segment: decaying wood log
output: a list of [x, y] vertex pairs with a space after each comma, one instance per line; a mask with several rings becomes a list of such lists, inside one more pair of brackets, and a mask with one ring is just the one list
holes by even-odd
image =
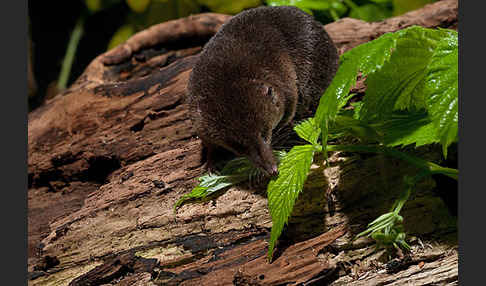
[[[29, 114], [28, 133], [28, 197], [29, 285], [182, 285], [360, 285], [411, 284], [415, 285], [457, 283], [457, 233], [456, 222], [434, 190], [435, 182], [429, 179], [420, 184], [414, 198], [409, 201], [403, 211], [406, 231], [411, 235], [412, 255], [403, 259], [388, 261], [385, 251], [374, 252], [373, 241], [365, 238], [351, 240], [370, 221], [387, 210], [401, 190], [397, 188], [404, 174], [415, 172], [413, 168], [402, 162], [381, 156], [334, 153], [327, 168], [314, 166], [278, 247], [275, 260], [271, 265], [265, 260], [271, 223], [264, 190], [237, 186], [203, 203], [183, 205], [175, 214], [172, 207], [180, 196], [190, 191], [203, 171], [200, 140], [193, 133], [184, 101], [185, 88], [190, 70], [202, 46], [230, 16], [208, 13], [156, 25], [135, 35], [124, 44], [96, 58], [71, 87]], [[352, 19], [344, 19], [325, 26], [341, 52], [386, 33], [414, 25], [450, 28], [457, 28], [457, 0], [444, 0], [407, 14], [377, 23], [367, 23]], [[330, 216], [325, 197], [325, 189], [332, 189], [337, 198], [335, 214]], [[417, 150], [433, 159], [436, 154], [428, 149]], [[366, 89], [358, 84], [357, 91]]]

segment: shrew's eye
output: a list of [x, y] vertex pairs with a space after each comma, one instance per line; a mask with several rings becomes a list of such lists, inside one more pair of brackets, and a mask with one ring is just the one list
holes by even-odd
[[273, 88], [270, 86], [265, 86], [264, 92], [266, 97], [269, 97], [271, 99], [272, 103], [276, 104], [277, 102], [277, 97], [275, 93], [274, 92]]
[[269, 87], [267, 87], [267, 96], [273, 96], [273, 90], [271, 86]]
[[270, 143], [271, 138], [272, 134], [272, 130], [270, 129], [271, 128], [267, 129], [266, 128], [262, 130], [261, 135], [262, 138], [265, 143]]

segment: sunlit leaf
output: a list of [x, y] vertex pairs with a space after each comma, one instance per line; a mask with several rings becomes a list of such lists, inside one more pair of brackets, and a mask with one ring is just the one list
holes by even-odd
[[316, 145], [321, 132], [320, 129], [315, 122], [314, 118], [310, 118], [295, 126], [294, 129], [300, 138], [301, 138], [314, 145]]
[[427, 77], [425, 79], [425, 91], [428, 99], [427, 104], [443, 148], [444, 157], [447, 157], [447, 147], [453, 142], [457, 141], [458, 131], [458, 41], [457, 32], [454, 31], [444, 30], [448, 35], [440, 41], [431, 58], [431, 62], [428, 69]]
[[309, 171], [313, 158], [316, 147], [312, 145], [304, 145], [300, 146], [294, 146], [282, 160], [279, 165], [279, 175], [277, 179], [270, 181], [267, 189], [268, 197], [268, 203], [273, 225], [272, 224], [271, 236], [269, 244], [268, 259], [271, 260], [276, 242], [282, 231], [284, 226], [287, 222], [299, 193], [301, 192]]

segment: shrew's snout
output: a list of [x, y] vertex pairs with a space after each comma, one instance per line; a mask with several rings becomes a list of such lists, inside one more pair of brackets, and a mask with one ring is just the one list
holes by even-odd
[[256, 144], [250, 149], [248, 156], [250, 160], [255, 166], [259, 168], [266, 173], [266, 175], [270, 177], [274, 177], [278, 175], [278, 163], [273, 154], [272, 150], [271, 145], [267, 143], [262, 139], [260, 138]]

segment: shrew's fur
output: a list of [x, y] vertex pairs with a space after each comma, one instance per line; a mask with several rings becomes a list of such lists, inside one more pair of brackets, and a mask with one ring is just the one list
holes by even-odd
[[247, 156], [255, 165], [271, 175], [277, 174], [277, 163], [272, 153], [271, 144], [273, 130], [286, 126], [293, 120], [311, 116], [318, 104], [319, 99], [331, 81], [337, 69], [338, 55], [336, 48], [321, 24], [317, 22], [309, 15], [294, 7], [285, 7], [260, 7], [242, 12], [224, 24], [205, 46], [191, 73], [188, 86], [188, 97], [191, 110], [191, 118], [198, 134], [206, 146], [221, 146], [240, 156]]

